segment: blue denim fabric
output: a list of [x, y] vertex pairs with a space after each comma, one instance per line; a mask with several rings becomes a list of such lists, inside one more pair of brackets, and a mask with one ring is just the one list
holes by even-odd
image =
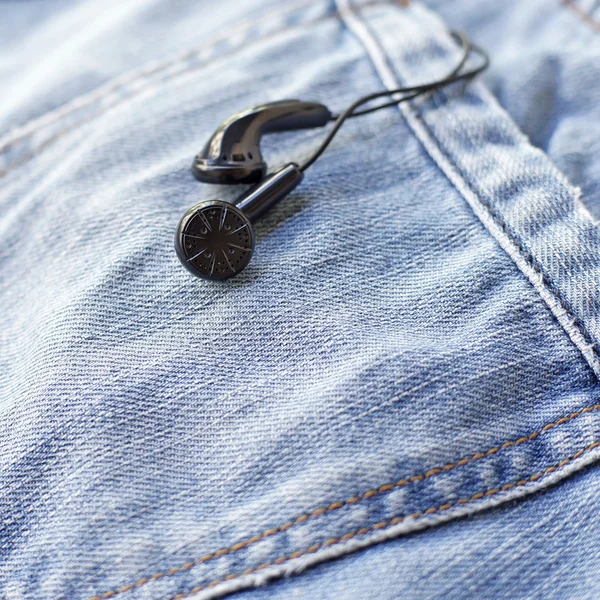
[[[0, 597], [8, 599], [160, 599], [221, 597], [238, 590], [245, 598], [596, 598], [600, 595], [596, 463], [600, 455], [599, 318], [600, 238], [593, 215], [598, 214], [600, 49], [593, 11], [582, 2], [481, 3], [464, 0], [450, 6], [375, 2], [155, 2], [122, 2], [113, 10], [98, 2], [7, 3], [0, 7], [3, 88], [13, 91], [1, 97], [0, 310]], [[195, 280], [179, 265], [171, 243], [177, 222], [190, 205], [215, 197], [232, 200], [240, 190], [198, 184], [188, 172], [192, 158], [223, 118], [254, 103], [293, 97], [320, 100], [337, 111], [371, 90], [430, 81], [450, 71], [460, 54], [446, 28], [462, 26], [493, 54], [494, 66], [483, 82], [451, 88], [415, 102], [348, 122], [296, 191], [258, 223], [254, 262], [227, 284]], [[263, 149], [272, 167], [311, 154], [324, 132], [312, 130], [269, 136]], [[531, 78], [516, 47], [562, 78]]]
[[600, 472], [595, 468], [526, 500], [502, 506], [472, 516], [467, 520], [456, 520], [442, 527], [431, 528], [416, 535], [402, 537], [309, 570], [300, 577], [282, 579], [256, 591], [243, 592], [234, 596], [236, 600], [268, 600], [286, 598], [320, 598], [331, 600], [342, 598], [381, 598], [385, 600], [401, 598], [520, 598], [594, 599], [599, 597], [598, 573], [599, 553], [596, 542], [600, 534], [596, 507], [600, 501]]

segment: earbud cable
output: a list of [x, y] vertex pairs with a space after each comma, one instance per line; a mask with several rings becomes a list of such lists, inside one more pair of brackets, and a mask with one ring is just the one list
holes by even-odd
[[[329, 145], [346, 119], [371, 113], [388, 107], [394, 106], [459, 81], [472, 79], [486, 69], [489, 64], [489, 56], [483, 49], [471, 43], [467, 36], [460, 32], [452, 32], [453, 36], [459, 40], [463, 48], [461, 59], [455, 68], [444, 78], [428, 84], [382, 91], [370, 94], [357, 100], [339, 115], [332, 116], [331, 120], [335, 121], [334, 125], [319, 147], [299, 168], [304, 171], [318, 159]], [[460, 73], [469, 58], [472, 50], [483, 59], [482, 64], [468, 71]], [[375, 106], [358, 111], [356, 109], [365, 104], [382, 97], [395, 96], [401, 94], [408, 94], [403, 96]]]

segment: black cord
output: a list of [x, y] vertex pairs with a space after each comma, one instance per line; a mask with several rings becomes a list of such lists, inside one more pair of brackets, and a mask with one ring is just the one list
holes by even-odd
[[[470, 55], [472, 49], [472, 45], [469, 39], [464, 33], [451, 31], [451, 35], [459, 42], [463, 49], [463, 53], [460, 61], [454, 69], [448, 74], [447, 78], [457, 75], [466, 63]], [[371, 113], [384, 108], [396, 105], [400, 102], [403, 102], [412, 99], [424, 93], [421, 90], [400, 99], [392, 100], [383, 104], [359, 111], [355, 111], [347, 117], [351, 118]], [[333, 115], [330, 119], [335, 122], [339, 117], [339, 115]], [[438, 82], [430, 85], [437, 85]], [[392, 90], [390, 94], [394, 93]]]
[[[461, 80], [467, 80], [473, 78], [486, 69], [489, 64], [489, 57], [483, 49], [471, 43], [465, 34], [458, 32], [451, 33], [460, 42], [463, 48], [463, 53], [461, 59], [457, 65], [445, 78], [424, 85], [382, 91], [370, 94], [361, 98], [356, 101], [340, 114], [332, 117], [335, 122], [332, 128], [316, 151], [298, 168], [302, 171], [308, 169], [324, 152], [346, 119], [371, 113], [381, 109], [396, 105]], [[472, 51], [476, 52], [483, 60], [482, 65], [460, 74]], [[361, 106], [376, 99], [388, 96], [394, 96], [400, 94], [409, 94], [358, 112], [356, 109]]]

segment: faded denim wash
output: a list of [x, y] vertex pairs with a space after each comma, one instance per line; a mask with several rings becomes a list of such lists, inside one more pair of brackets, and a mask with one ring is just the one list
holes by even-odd
[[[35, 0], [0, 4], [0, 176], [0, 597], [6, 600], [207, 599], [238, 593], [244, 600], [358, 598], [600, 598], [600, 476], [595, 465], [600, 455], [600, 232], [600, 51], [598, 9], [586, 1], [428, 2], [231, 0], [132, 0], [116, 3]], [[196, 280], [179, 265], [172, 242], [177, 221], [191, 205], [212, 198], [233, 199], [241, 190], [198, 184], [189, 173], [193, 156], [224, 118], [250, 105], [289, 97], [321, 101], [336, 112], [370, 91], [427, 82], [449, 72], [460, 54], [447, 29], [462, 29], [491, 52], [492, 68], [480, 82], [458, 85], [409, 104], [350, 120], [298, 189], [258, 222], [255, 257], [243, 274], [225, 283]], [[271, 167], [307, 157], [324, 136], [321, 130], [269, 135], [263, 147]]]

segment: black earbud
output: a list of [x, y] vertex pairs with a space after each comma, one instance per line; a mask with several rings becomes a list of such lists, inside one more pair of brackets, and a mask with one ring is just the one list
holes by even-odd
[[291, 163], [263, 180], [248, 190], [232, 203], [219, 200], [212, 200], [200, 203], [188, 210], [181, 220], [177, 229], [175, 240], [177, 255], [186, 268], [196, 275], [204, 278], [221, 280], [234, 276], [246, 267], [250, 260], [254, 249], [254, 234], [252, 223], [274, 204], [291, 192], [303, 180], [303, 173], [296, 164]]
[[192, 171], [198, 181], [209, 183], [227, 184], [242, 183], [256, 183], [264, 177], [267, 167], [262, 157], [259, 144], [263, 134], [281, 131], [287, 131], [308, 128], [322, 127], [331, 120], [331, 112], [322, 104], [297, 100], [284, 100], [256, 106], [240, 112], [227, 119], [215, 132], [194, 160]]
[[284, 100], [257, 106], [233, 115], [219, 127], [193, 162], [192, 171], [195, 177], [202, 182], [222, 184], [257, 183], [233, 202], [214, 200], [201, 203], [191, 208], [182, 218], [177, 229], [175, 243], [177, 254], [183, 264], [194, 274], [204, 278], [221, 280], [235, 275], [245, 268], [251, 258], [254, 246], [254, 235], [252, 224], [261, 214], [293, 190], [303, 178], [303, 172], [296, 164], [291, 163], [274, 173], [265, 177], [267, 167], [260, 152], [260, 138], [266, 133], [324, 126], [332, 118], [329, 110], [321, 104], [296, 100]]
[[[221, 184], [256, 183], [234, 202], [215, 200], [203, 202], [189, 209], [178, 224], [175, 240], [177, 255], [185, 267], [199, 277], [220, 280], [234, 276], [245, 268], [251, 259], [254, 247], [253, 222], [274, 204], [291, 192], [302, 181], [304, 171], [314, 164], [328, 146], [346, 119], [368, 114], [401, 103], [459, 81], [471, 79], [487, 68], [489, 60], [484, 50], [472, 44], [464, 34], [452, 33], [463, 49], [461, 60], [446, 77], [423, 85], [380, 91], [361, 97], [341, 113], [335, 116], [322, 104], [297, 100], [284, 100], [256, 106], [233, 115], [220, 126], [194, 160], [191, 172], [201, 182]], [[292, 163], [265, 177], [267, 167], [260, 152], [261, 136], [266, 133], [324, 126], [330, 121], [336, 121], [317, 149], [300, 165]], [[483, 59], [480, 65], [469, 70], [463, 70], [472, 50]], [[358, 110], [361, 106], [386, 97], [387, 101]]]

